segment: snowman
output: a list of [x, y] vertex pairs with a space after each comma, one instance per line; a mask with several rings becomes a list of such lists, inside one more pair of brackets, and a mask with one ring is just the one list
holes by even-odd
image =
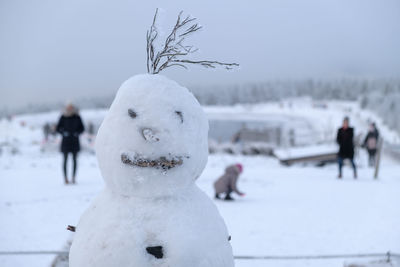
[[149, 266], [176, 267], [229, 267], [234, 266], [229, 234], [223, 220], [213, 202], [196, 186], [195, 182], [202, 172], [206, 164], [208, 155], [208, 121], [199, 103], [189, 91], [174, 81], [152, 71], [148, 74], [135, 75], [122, 84], [97, 134], [95, 148], [100, 170], [105, 181], [105, 188], [85, 212], [79, 221], [69, 255], [69, 263], [71, 267], [105, 267], [116, 266], [145, 267]]

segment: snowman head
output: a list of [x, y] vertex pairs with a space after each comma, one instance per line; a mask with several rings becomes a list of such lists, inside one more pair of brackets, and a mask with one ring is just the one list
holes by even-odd
[[185, 88], [161, 75], [153, 75], [145, 74], [135, 76], [123, 83], [118, 92], [98, 132], [95, 148], [101, 172], [108, 187], [116, 193], [128, 196], [153, 197], [173, 194], [190, 186], [201, 173], [207, 161], [208, 151], [208, 121], [200, 105], [191, 93]]

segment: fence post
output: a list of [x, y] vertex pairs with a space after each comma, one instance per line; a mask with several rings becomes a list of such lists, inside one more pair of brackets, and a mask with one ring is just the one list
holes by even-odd
[[378, 143], [376, 159], [375, 168], [374, 179], [377, 179], [378, 177], [380, 162], [380, 157], [381, 157], [383, 141], [382, 138], [379, 138]]

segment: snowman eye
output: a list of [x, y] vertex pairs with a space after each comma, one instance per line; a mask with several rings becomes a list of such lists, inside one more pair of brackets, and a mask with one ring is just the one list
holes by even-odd
[[180, 111], [175, 111], [175, 113], [179, 118], [181, 122], [182, 124], [183, 122], [183, 113]]
[[128, 115], [132, 118], [136, 118], [137, 116], [136, 112], [132, 109], [128, 109]]

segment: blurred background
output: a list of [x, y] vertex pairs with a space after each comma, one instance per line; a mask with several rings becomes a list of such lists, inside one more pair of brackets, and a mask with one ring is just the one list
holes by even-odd
[[[200, 50], [190, 58], [240, 63], [240, 67], [231, 71], [209, 70], [190, 65], [188, 70], [170, 67], [162, 73], [190, 90], [203, 106], [209, 120], [209, 162], [198, 182], [200, 188], [213, 198], [213, 183], [230, 164], [241, 163], [244, 168], [237, 185], [247, 194], [231, 203], [215, 201], [232, 235], [232, 244], [237, 266], [397, 266], [400, 246], [400, 151], [400, 2], [396, 0], [308, 0], [298, 1], [290, 0], [235, 2], [225, 0], [193, 2], [185, 1], [101, 1], [0, 0], [0, 229], [0, 257], [0, 266], [67, 266], [66, 253], [73, 234], [65, 230], [66, 224], [76, 225], [81, 214], [104, 186], [95, 156], [94, 145], [96, 133], [120, 85], [131, 76], [146, 72], [146, 32], [150, 27], [155, 10], [159, 8], [157, 26], [164, 38], [170, 31], [180, 11], [197, 18], [203, 29], [186, 40]], [[73, 103], [86, 129], [80, 136], [81, 150], [78, 156], [77, 185], [65, 185], [62, 172], [63, 156], [59, 151], [62, 137], [57, 131], [60, 116], [65, 112], [66, 103]], [[358, 172], [356, 181], [349, 164], [345, 162], [342, 180], [338, 179], [337, 153], [339, 149], [336, 139], [344, 117], [349, 117], [350, 126], [354, 128], [354, 159]], [[372, 123], [379, 132], [376, 145], [376, 156], [372, 163], [369, 159], [367, 137]], [[385, 255], [389, 250], [393, 254], [388, 262]]]

